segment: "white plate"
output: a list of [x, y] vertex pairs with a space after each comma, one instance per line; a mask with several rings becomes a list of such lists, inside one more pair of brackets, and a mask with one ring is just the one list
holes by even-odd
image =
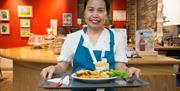
[[75, 79], [79, 80], [83, 82], [92, 83], [102, 83], [109, 82], [118, 78], [119, 77], [115, 77], [105, 78], [81, 78], [74, 75], [76, 74], [73, 74], [71, 75], [73, 79]]

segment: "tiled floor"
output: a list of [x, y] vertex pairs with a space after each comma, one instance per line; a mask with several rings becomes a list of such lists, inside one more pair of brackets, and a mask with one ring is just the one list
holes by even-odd
[[11, 71], [2, 71], [3, 75], [3, 80], [0, 80], [0, 91], [13, 91], [13, 87], [12, 89], [13, 85], [12, 87], [13, 76], [13, 72]]

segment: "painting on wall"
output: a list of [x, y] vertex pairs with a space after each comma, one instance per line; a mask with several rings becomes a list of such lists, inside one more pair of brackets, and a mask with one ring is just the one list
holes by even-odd
[[23, 37], [29, 37], [30, 35], [30, 29], [28, 28], [22, 28], [20, 31], [20, 36]]
[[32, 6], [25, 6], [19, 5], [18, 8], [18, 17], [32, 17]]
[[5, 9], [0, 9], [0, 20], [3, 21], [9, 21], [9, 10]]
[[10, 34], [9, 25], [9, 23], [0, 23], [0, 34]]
[[113, 21], [126, 21], [126, 10], [113, 10]]
[[30, 19], [20, 19], [20, 27], [25, 28], [29, 28], [30, 26]]
[[72, 26], [72, 13], [63, 13], [63, 26]]

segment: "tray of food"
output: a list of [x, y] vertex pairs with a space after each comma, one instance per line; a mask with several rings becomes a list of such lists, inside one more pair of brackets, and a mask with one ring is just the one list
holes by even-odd
[[127, 81], [126, 79], [128, 76], [127, 72], [125, 72], [117, 70], [102, 71], [102, 72], [86, 70], [81, 70], [77, 72], [72, 74], [54, 74], [52, 79], [44, 79], [40, 82], [39, 86], [42, 88], [49, 89], [64, 89], [81, 88], [106, 88], [110, 87], [121, 88], [126, 88], [139, 87], [143, 86], [148, 85], [148, 82], [145, 81], [140, 79], [135, 76], [132, 77], [130, 81]]

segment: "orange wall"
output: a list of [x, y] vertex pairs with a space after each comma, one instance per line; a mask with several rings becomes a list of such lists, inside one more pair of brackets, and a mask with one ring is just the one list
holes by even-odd
[[[33, 8], [33, 16], [34, 17], [30, 18], [31, 22], [31, 32], [37, 34], [46, 34], [46, 28], [49, 27], [50, 23], [50, 19], [58, 19], [58, 25], [61, 26], [62, 26], [62, 13], [72, 13], [73, 23], [74, 26], [78, 25], [77, 24], [77, 0], [1, 0], [0, 3], [0, 9], [9, 9], [10, 17], [10, 21], [7, 22], [10, 24], [10, 34], [8, 35], [4, 35], [0, 34], [0, 48], [8, 48], [15, 47], [26, 46], [28, 38], [24, 38], [20, 37], [20, 18], [18, 17], [17, 8], [18, 5], [31, 5]], [[112, 10], [125, 9], [126, 9], [126, 0], [113, 0], [112, 4], [113, 4], [112, 8], [114, 9]], [[112, 22], [116, 25], [118, 25], [118, 27], [122, 27], [122, 22]]]

